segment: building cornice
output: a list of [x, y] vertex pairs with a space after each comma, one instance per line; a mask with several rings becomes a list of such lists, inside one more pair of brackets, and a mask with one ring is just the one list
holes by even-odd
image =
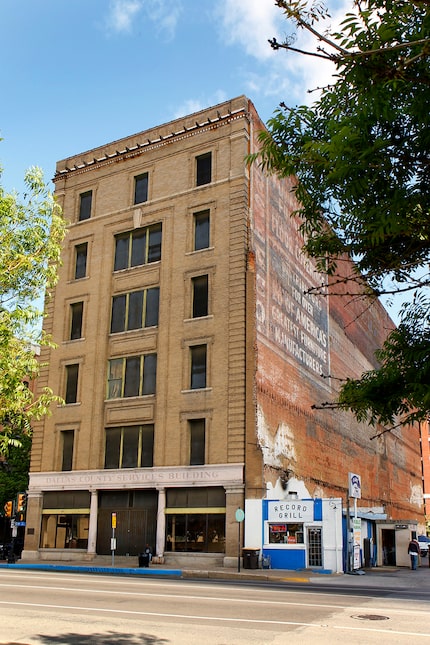
[[[212, 130], [225, 125], [235, 120], [246, 117], [248, 113], [243, 107], [224, 114], [217, 113], [216, 117], [208, 118], [202, 122], [196, 122], [192, 125], [183, 126], [179, 131], [160, 134], [154, 139], [147, 138], [146, 141], [138, 142], [131, 146], [126, 146], [122, 149], [116, 150], [111, 153], [107, 153], [101, 156], [86, 160], [84, 159], [70, 167], [66, 166], [60, 170], [56, 171], [53, 181], [55, 182], [73, 173], [79, 174], [121, 159], [129, 159], [140, 155], [147, 151], [162, 147], [177, 141], [183, 140], [204, 132]], [[145, 131], [135, 136], [138, 138], [145, 136]], [[90, 156], [90, 151], [81, 156]]]

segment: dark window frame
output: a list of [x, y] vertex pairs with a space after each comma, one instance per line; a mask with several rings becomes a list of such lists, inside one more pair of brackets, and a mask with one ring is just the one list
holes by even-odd
[[[111, 320], [110, 333], [119, 333], [151, 327], [157, 327], [159, 318], [159, 287], [149, 287], [145, 289], [118, 294], [112, 297], [111, 310]], [[138, 304], [141, 297], [141, 306]], [[135, 307], [132, 306], [135, 300]]]
[[142, 424], [135, 426], [121, 426], [105, 429], [105, 450], [104, 469], [110, 469], [137, 468], [148, 468], [153, 466], [154, 440], [154, 424]]
[[115, 236], [114, 272], [139, 266], [143, 266], [161, 260], [162, 236], [162, 225], [160, 221], [159, 223], [150, 225], [149, 226], [119, 234]]
[[149, 173], [147, 171], [134, 177], [134, 204], [136, 205], [148, 201]]
[[87, 273], [88, 242], [84, 242], [86, 243], [79, 244], [75, 246], [75, 267], [74, 278], [75, 280], [85, 278]]
[[61, 471], [71, 471], [73, 468], [73, 464], [74, 442], [75, 431], [73, 430], [67, 430], [61, 431], [62, 458], [62, 464]]
[[70, 305], [70, 340], [77, 340], [82, 338], [83, 318], [83, 312], [84, 304], [82, 300], [78, 302], [72, 303]]
[[196, 186], [200, 186], [209, 184], [212, 180], [212, 152], [206, 152], [206, 153], [196, 156]]
[[136, 356], [119, 357], [108, 361], [107, 394], [107, 399], [127, 398], [150, 395], [156, 395], [157, 359], [157, 353], [149, 353]]
[[205, 344], [196, 345], [190, 346], [190, 389], [205, 389], [207, 386], [207, 345]]
[[93, 191], [89, 190], [84, 192], [79, 195], [79, 216], [77, 220], [82, 221], [90, 219], [91, 215], [92, 205], [92, 201]]
[[210, 212], [209, 208], [204, 210], [193, 213], [193, 224], [194, 234], [193, 247], [194, 251], [197, 251], [210, 248]]
[[189, 443], [190, 447], [189, 454], [189, 465], [202, 465], [206, 463], [206, 459], [205, 455], [206, 449], [206, 421], [205, 417], [200, 419], [188, 419], [189, 433]]
[[198, 318], [208, 316], [209, 312], [209, 274], [203, 274], [198, 276], [194, 276], [191, 280], [192, 302], [192, 318]]
[[77, 402], [79, 371], [79, 362], [74, 364], [70, 364], [65, 366], [66, 375], [65, 394], [64, 400], [66, 404], [72, 404]]

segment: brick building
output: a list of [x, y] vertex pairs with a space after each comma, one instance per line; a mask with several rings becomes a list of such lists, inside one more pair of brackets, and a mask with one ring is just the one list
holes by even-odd
[[301, 239], [290, 213], [295, 207], [290, 180], [281, 181], [245, 164], [245, 156], [256, 148], [258, 131], [264, 127], [250, 100], [239, 98], [61, 161], [56, 165], [55, 193], [70, 223], [58, 285], [48, 305], [45, 327], [59, 347], [53, 351], [43, 350], [42, 360], [50, 361], [38, 384], [61, 394], [67, 402], [34, 427], [24, 558], [90, 558], [110, 553], [114, 522], [118, 555], [136, 555], [147, 542], [168, 559], [181, 555], [232, 561], [238, 550], [237, 508], [245, 509], [245, 546], [263, 546], [278, 538], [307, 557], [310, 537], [324, 519], [315, 511], [308, 532], [299, 523], [271, 522], [264, 517], [263, 500], [309, 499], [324, 510], [327, 500], [336, 499], [341, 521], [347, 505], [349, 472], [360, 473], [362, 485], [360, 507], [362, 516], [374, 513], [385, 520], [422, 521], [423, 509], [419, 444], [415, 431], [395, 430], [373, 439], [378, 430], [356, 422], [351, 415], [317, 406], [333, 398], [338, 378], [357, 374], [373, 365], [373, 353], [392, 324], [382, 306], [357, 299], [313, 295], [309, 289], [322, 283], [311, 262], [301, 254]]

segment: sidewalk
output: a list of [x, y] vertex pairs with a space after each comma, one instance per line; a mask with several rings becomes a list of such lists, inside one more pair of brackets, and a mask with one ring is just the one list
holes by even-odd
[[23, 561], [19, 560], [14, 564], [0, 563], [0, 569], [42, 570], [64, 572], [87, 573], [132, 576], [150, 576], [189, 579], [205, 579], [237, 581], [282, 582], [293, 582], [307, 584], [344, 585], [350, 587], [378, 587], [382, 588], [393, 585], [400, 588], [418, 588], [423, 590], [430, 591], [430, 569], [427, 561], [423, 562], [417, 571], [412, 571], [407, 567], [377, 567], [350, 574], [337, 574], [321, 573], [316, 570], [245, 569], [241, 566], [240, 570], [221, 567], [209, 569], [199, 568], [190, 564], [183, 568], [169, 568], [164, 565], [152, 564], [148, 567], [138, 567], [136, 558], [118, 558], [112, 563], [94, 561], [90, 563], [82, 561], [67, 562], [63, 561]]

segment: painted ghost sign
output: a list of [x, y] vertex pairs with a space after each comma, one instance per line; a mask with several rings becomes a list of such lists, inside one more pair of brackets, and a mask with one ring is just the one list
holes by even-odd
[[328, 303], [326, 298], [314, 292], [323, 284], [324, 277], [316, 271], [313, 262], [302, 253], [303, 238], [298, 230], [299, 222], [289, 214], [296, 208], [290, 187], [272, 181], [268, 184], [270, 192], [270, 217], [265, 220], [255, 213], [256, 235], [255, 240], [257, 259], [257, 317], [258, 331], [272, 344], [307, 370], [319, 375], [329, 373]]

